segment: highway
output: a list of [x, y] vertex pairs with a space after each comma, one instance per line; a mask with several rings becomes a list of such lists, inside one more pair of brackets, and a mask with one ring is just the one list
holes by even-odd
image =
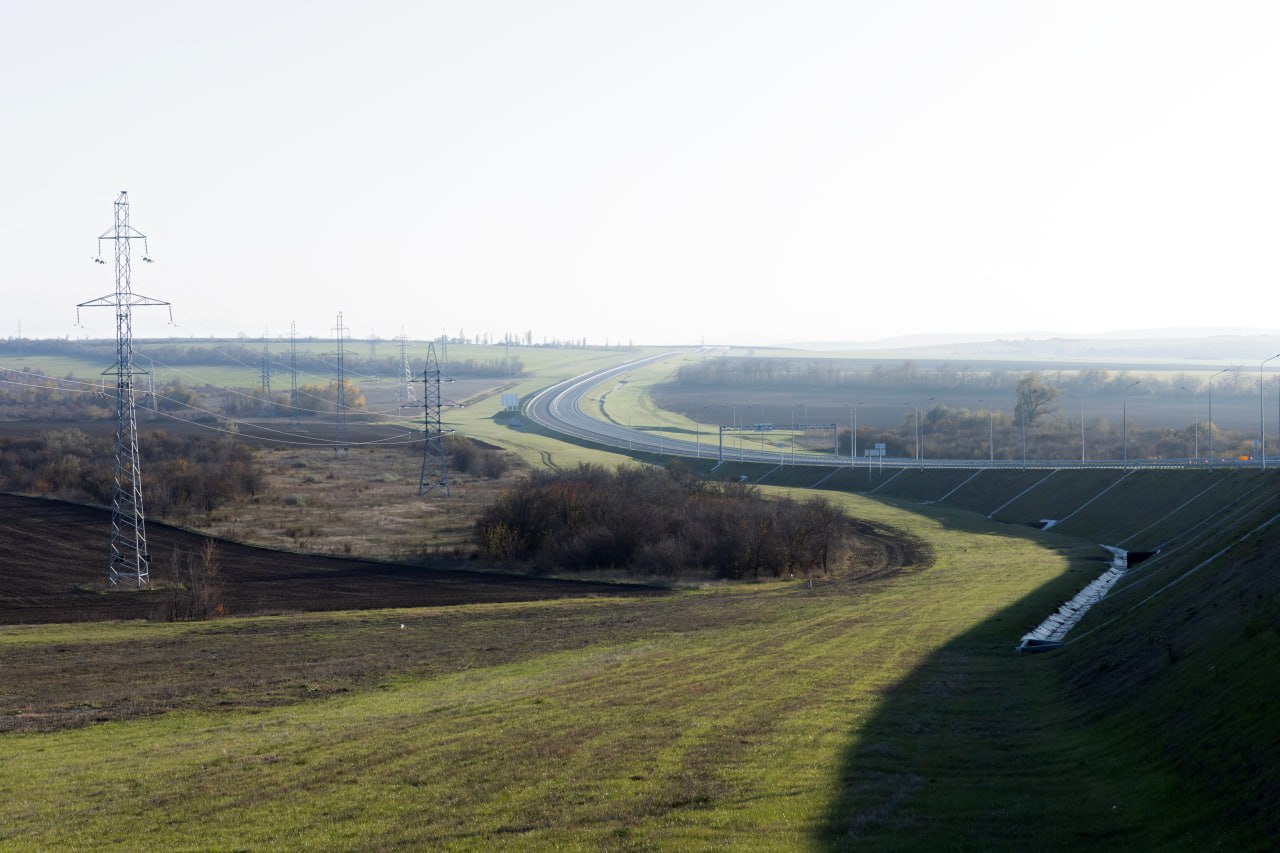
[[[1219, 459], [1210, 466], [1205, 459], [1054, 460], [1014, 459], [915, 459], [907, 457], [861, 458], [853, 460], [846, 456], [790, 449], [752, 449], [742, 446], [752, 433], [742, 428], [726, 433], [722, 460], [720, 445], [720, 426], [709, 426], [705, 435], [694, 440], [603, 421], [583, 412], [583, 402], [593, 388], [639, 368], [678, 354], [674, 351], [643, 358], [615, 367], [580, 375], [540, 391], [525, 404], [524, 413], [529, 420], [552, 432], [611, 448], [669, 456], [789, 466], [822, 467], [892, 468], [967, 469], [998, 468], [1008, 469], [1131, 468], [1257, 468], [1260, 462]], [[735, 438], [743, 439], [734, 447]]]

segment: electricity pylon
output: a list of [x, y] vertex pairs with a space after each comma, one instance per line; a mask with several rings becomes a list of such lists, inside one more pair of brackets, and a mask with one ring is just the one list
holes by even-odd
[[343, 315], [340, 311], [337, 316], [336, 334], [337, 346], [336, 358], [337, 368], [337, 382], [335, 406], [336, 414], [336, 436], [334, 448], [336, 456], [341, 455], [345, 457], [349, 454], [345, 369], [344, 360], [344, 342], [346, 334], [346, 329], [343, 322]]
[[427, 491], [442, 490], [446, 497], [451, 497], [442, 417], [441, 372], [436, 356], [434, 343], [429, 343], [423, 376], [424, 390], [424, 453], [418, 494], [422, 497]]
[[291, 321], [290, 328], [290, 391], [289, 402], [291, 413], [291, 424], [296, 425], [298, 421], [297, 361], [296, 336], [296, 321]]
[[269, 341], [264, 332], [263, 347], [261, 358], [261, 379], [262, 397], [260, 409], [260, 416], [264, 418], [270, 418], [274, 409], [271, 400], [271, 367], [269, 347]]
[[77, 324], [80, 309], [90, 307], [113, 307], [116, 314], [117, 359], [115, 364], [117, 424], [115, 439], [111, 534], [108, 580], [114, 587], [124, 581], [134, 581], [139, 589], [149, 585], [149, 554], [147, 546], [137, 431], [134, 377], [146, 373], [135, 368], [132, 333], [132, 308], [136, 306], [170, 306], [170, 323], [172, 319], [171, 303], [132, 293], [131, 284], [131, 263], [130, 240], [141, 239], [144, 246], [143, 261], [151, 263], [145, 236], [131, 226], [127, 191], [121, 191], [114, 204], [115, 214], [114, 226], [98, 238], [99, 250], [94, 262], [106, 264], [100, 257], [102, 240], [112, 240], [115, 245], [115, 293], [77, 304]]
[[412, 385], [414, 381], [408, 358], [408, 339], [403, 330], [397, 339], [399, 343], [401, 365], [400, 376], [397, 387], [397, 402], [402, 404], [415, 405], [416, 401]]

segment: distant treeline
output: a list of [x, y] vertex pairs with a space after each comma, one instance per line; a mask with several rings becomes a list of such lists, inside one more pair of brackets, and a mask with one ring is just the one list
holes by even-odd
[[[928, 392], [972, 391], [982, 393], [1012, 392], [1033, 369], [1024, 370], [946, 365], [925, 368], [909, 360], [892, 365], [877, 363], [869, 365], [842, 359], [794, 358], [725, 358], [709, 359], [680, 367], [676, 382], [696, 386], [771, 386], [825, 388], [847, 388], [851, 390], [912, 389]], [[1195, 374], [1141, 374], [1090, 367], [1077, 370], [1037, 371], [1042, 380], [1064, 393], [1080, 395], [1120, 395], [1140, 377], [1143, 384], [1132, 393], [1137, 396], [1171, 393], [1181, 388], [1200, 389], [1206, 380]], [[1258, 393], [1258, 372], [1235, 367], [1214, 380], [1214, 394], [1229, 396]], [[1268, 378], [1268, 388], [1280, 385], [1280, 376]]]
[[848, 552], [850, 518], [828, 501], [816, 497], [805, 501], [764, 499], [754, 487], [739, 483], [710, 483], [682, 473], [656, 468], [624, 467], [615, 471], [584, 464], [573, 471], [536, 471], [484, 511], [475, 526], [482, 552], [491, 559], [529, 561], [540, 567], [573, 570], [618, 569], [657, 575], [708, 574], [725, 579], [822, 573], [839, 564]]
[[[243, 368], [253, 371], [261, 371], [264, 346], [231, 341], [135, 341], [135, 359], [140, 367], [148, 367], [150, 361], [170, 367], [205, 366]], [[0, 341], [0, 353], [9, 356], [57, 356], [99, 361], [114, 365], [117, 356], [115, 342], [108, 340], [87, 341], [62, 339]], [[404, 369], [395, 342], [383, 342], [383, 355], [370, 355], [366, 341], [348, 343], [343, 355], [344, 369], [356, 374], [398, 376]], [[517, 355], [508, 358], [464, 359], [442, 364], [442, 371], [451, 377], [516, 377], [524, 374], [523, 362]], [[309, 348], [296, 352], [296, 366], [299, 371], [322, 375], [336, 372], [336, 353], [317, 353], [311, 350], [316, 344], [325, 345], [333, 342], [307, 338], [296, 342]], [[267, 348], [270, 369], [275, 375], [291, 370], [295, 361], [287, 342], [273, 341]], [[410, 367], [416, 377], [421, 375], [423, 361], [410, 359]]]

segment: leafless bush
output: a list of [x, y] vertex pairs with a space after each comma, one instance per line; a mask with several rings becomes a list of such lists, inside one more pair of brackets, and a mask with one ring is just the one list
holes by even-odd
[[706, 483], [684, 473], [651, 468], [621, 468], [614, 472], [585, 464], [570, 472], [539, 472], [504, 494], [482, 513], [476, 524], [477, 542], [485, 555], [493, 559], [529, 561], [536, 567], [578, 570], [618, 569], [663, 575], [692, 572], [734, 579], [828, 572], [845, 554], [849, 519], [837, 507], [819, 497], [805, 502], [765, 499], [752, 487], [737, 483]]
[[201, 620], [219, 617], [225, 614], [223, 599], [223, 584], [216, 544], [208, 538], [199, 553], [182, 552], [175, 548], [172, 559], [173, 578], [180, 586], [172, 591], [172, 596], [164, 614], [165, 621], [178, 621]]

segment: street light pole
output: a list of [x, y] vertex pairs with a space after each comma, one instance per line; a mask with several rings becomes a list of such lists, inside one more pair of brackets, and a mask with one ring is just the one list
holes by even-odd
[[1141, 379], [1132, 383], [1125, 387], [1122, 408], [1122, 418], [1124, 469], [1126, 472], [1128, 470], [1127, 437], [1127, 398], [1130, 389], [1141, 383]]
[[1199, 431], [1198, 408], [1198, 390], [1194, 390], [1185, 386], [1178, 386], [1180, 390], [1187, 391], [1193, 395], [1193, 414], [1194, 454], [1193, 458], [1199, 459], [1198, 438]]
[[1266, 444], [1265, 421], [1265, 378], [1263, 372], [1263, 368], [1267, 362], [1280, 357], [1280, 353], [1277, 354], [1264, 360], [1260, 363], [1260, 445], [1259, 450], [1261, 470], [1265, 471], [1266, 467]]
[[1084, 397], [1080, 397], [1080, 401], [1081, 447], [1081, 459], [1082, 465], [1086, 460], [1085, 425]]
[[865, 401], [858, 401], [857, 403], [850, 406], [851, 416], [851, 468], [856, 466], [856, 452], [857, 446], [856, 442], [857, 434], [857, 407], [862, 405]]
[[851, 429], [851, 438], [850, 467], [853, 468], [856, 464], [856, 405], [849, 404]]
[[796, 465], [796, 407], [792, 405], [791, 410], [791, 464]]
[[1208, 404], [1209, 460], [1208, 464], [1211, 471], [1214, 465], [1214, 432], [1213, 409], [1213, 382], [1216, 377], [1230, 370], [1230, 368], [1224, 368], [1211, 376], [1208, 382]]
[[1020, 412], [1020, 423], [1022, 454], [1022, 469], [1025, 470], [1026, 466], [1026, 455], [1027, 451], [1026, 446], [1026, 420], [1025, 409]]
[[[919, 407], [916, 407], [916, 425], [917, 455], [921, 471], [924, 467], [923, 450], [923, 437], [919, 417]], [[935, 397], [930, 397], [925, 403], [935, 401]]]
[[[856, 436], [857, 418], [856, 416], [857, 408], [864, 404], [865, 401], [860, 401], [855, 405], [854, 420], [854, 447], [856, 452]], [[872, 461], [872, 457], [868, 456], [868, 470], [870, 471]]]
[[1086, 460], [1085, 427], [1085, 419], [1084, 400], [1083, 396], [1071, 394], [1067, 396], [1080, 401], [1080, 425], [1081, 447], [1081, 455], [1080, 460], [1083, 464]]

